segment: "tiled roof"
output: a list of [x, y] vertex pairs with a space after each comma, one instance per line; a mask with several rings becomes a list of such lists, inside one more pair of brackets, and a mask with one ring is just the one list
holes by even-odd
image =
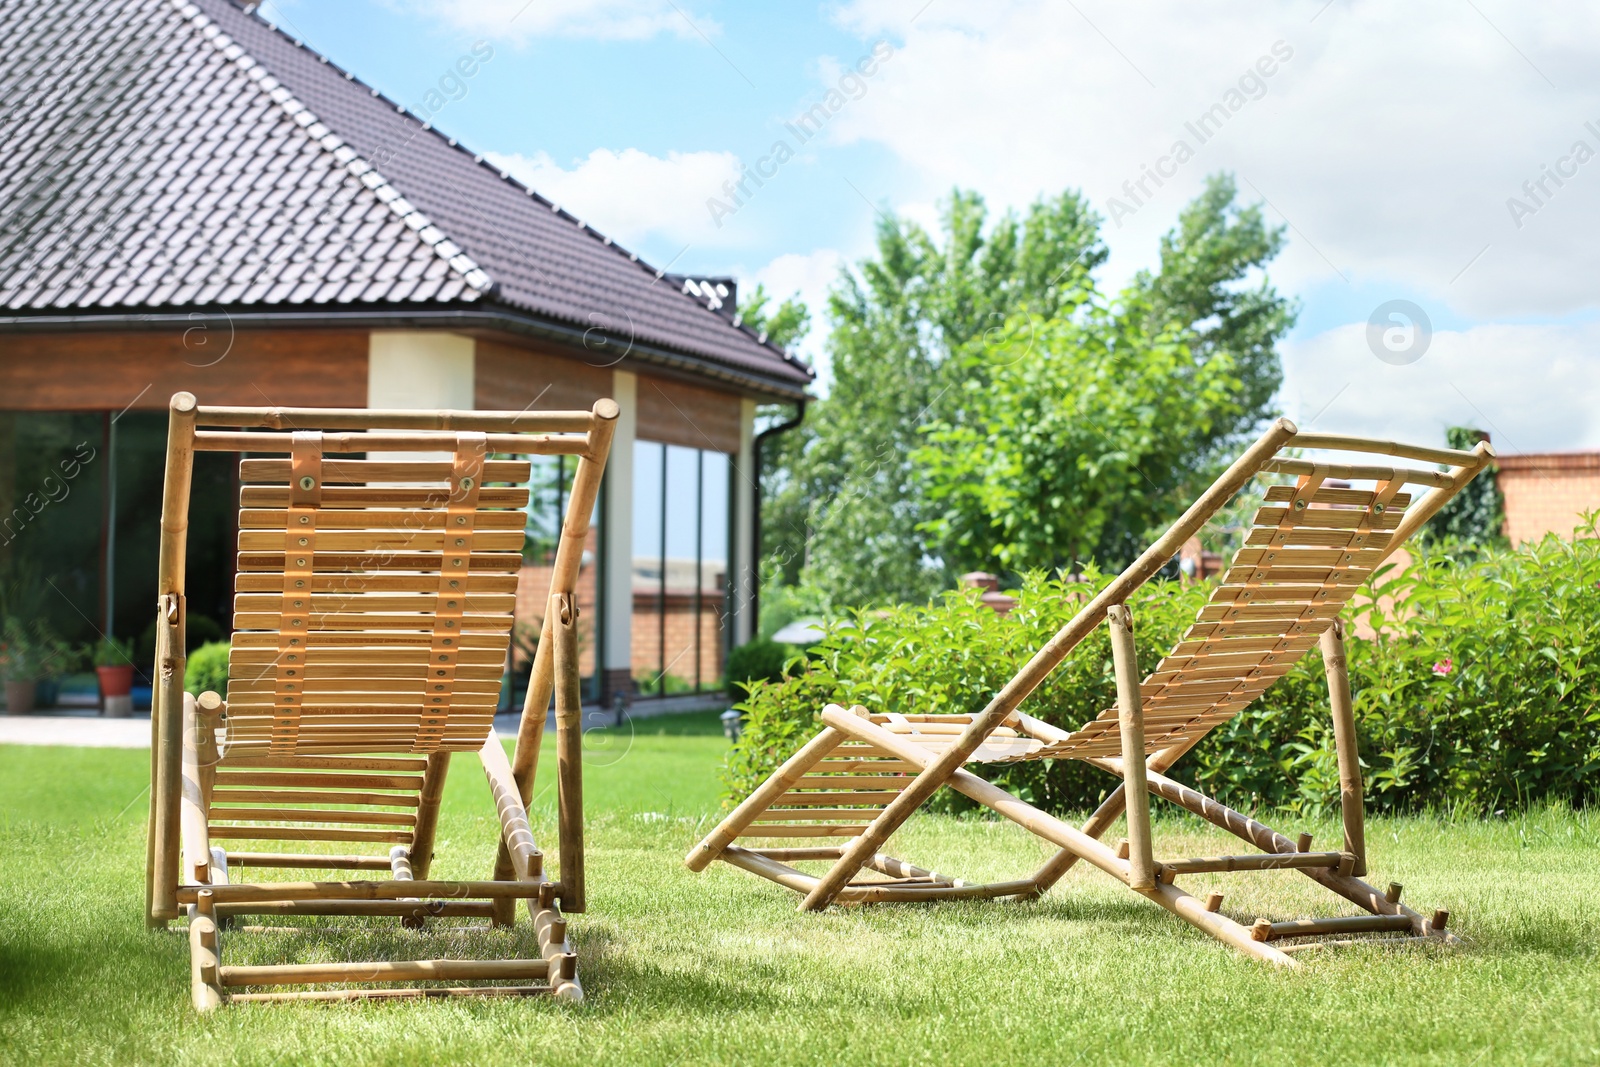
[[550, 322], [575, 334], [598, 327], [613, 337], [794, 390], [810, 381], [810, 371], [684, 292], [644, 263], [496, 170], [319, 56], [227, 0], [14, 0], [0, 9], [0, 246], [0, 314], [147, 312], [206, 305], [259, 311], [474, 309]]

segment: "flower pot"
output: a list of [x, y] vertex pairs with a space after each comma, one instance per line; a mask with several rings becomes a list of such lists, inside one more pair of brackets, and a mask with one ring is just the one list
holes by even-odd
[[132, 665], [100, 666], [95, 669], [99, 680], [102, 711], [107, 717], [128, 717], [132, 710], [132, 701], [131, 692], [134, 679], [134, 669]]
[[100, 666], [96, 668], [102, 698], [110, 696], [128, 696], [131, 692], [135, 674], [133, 665], [123, 665], [121, 666]]
[[36, 682], [32, 680], [24, 681], [15, 681], [9, 680], [4, 683], [8, 713], [14, 715], [26, 714], [34, 710]]

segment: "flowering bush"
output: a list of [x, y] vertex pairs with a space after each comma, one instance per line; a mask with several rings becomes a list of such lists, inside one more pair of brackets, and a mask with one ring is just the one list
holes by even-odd
[[[1369, 806], [1385, 811], [1457, 804], [1482, 809], [1554, 798], [1585, 805], [1600, 792], [1600, 542], [1591, 523], [1588, 537], [1572, 541], [1552, 537], [1511, 550], [1422, 549], [1406, 574], [1379, 573], [1385, 595], [1403, 599], [1404, 611], [1373, 639], [1349, 638], [1349, 665]], [[947, 593], [934, 605], [854, 613], [837, 624], [788, 678], [754, 684], [742, 705], [747, 724], [723, 775], [730, 798], [742, 797], [818, 729], [817, 715], [826, 703], [861, 704], [874, 711], [975, 712], [1107, 579], [1090, 569], [1079, 582], [1031, 575], [1023, 579], [1018, 608], [1004, 619], [977, 602], [975, 592]], [[1235, 805], [1319, 809], [1337, 804], [1338, 777], [1322, 662], [1314, 650], [1252, 706], [1213, 732], [1173, 769], [1176, 776]], [[1072, 729], [1113, 703], [1114, 686], [1105, 627], [1098, 627], [1022, 706], [1025, 712]], [[1095, 804], [1116, 780], [1075, 760], [988, 765], [983, 775], [1051, 811], [1078, 810]], [[1132, 598], [1141, 670], [1149, 671], [1192, 620], [1210, 587], [1153, 581]], [[934, 804], [965, 806], [946, 789]]]

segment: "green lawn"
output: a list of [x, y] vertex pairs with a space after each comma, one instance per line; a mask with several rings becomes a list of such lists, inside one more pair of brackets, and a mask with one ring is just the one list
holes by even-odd
[[[1249, 963], [1092, 871], [1076, 869], [1042, 902], [890, 906], [797, 915], [792, 893], [720, 864], [701, 876], [683, 869], [681, 856], [716, 816], [716, 766], [725, 745], [712, 714], [590, 734], [587, 757], [590, 911], [572, 922], [589, 1003], [577, 1009], [537, 1000], [238, 1006], [201, 1019], [189, 1008], [187, 938], [144, 931], [141, 916], [147, 751], [0, 748], [0, 1060], [21, 1063], [889, 1063], [1430, 1064], [1600, 1064], [1600, 817], [1551, 810], [1506, 820], [1377, 820], [1368, 828], [1375, 880], [1400, 880], [1418, 908], [1446, 907], [1472, 946], [1456, 951], [1347, 950], [1319, 956], [1291, 975]], [[350, 936], [223, 937], [229, 962], [527, 951], [526, 934], [424, 935], [336, 919]], [[1012, 875], [1039, 861], [1044, 849], [1009, 824], [922, 817], [897, 853], [969, 878]], [[484, 877], [490, 860], [494, 817], [474, 759], [460, 756], [449, 788], [435, 872], [441, 877]], [[1225, 890], [1231, 915], [1331, 913], [1308, 879], [1289, 872], [1186, 879], [1190, 891]], [[1175, 819], [1158, 826], [1158, 855], [1212, 853], [1228, 839]], [[547, 791], [535, 804], [536, 831], [551, 835], [554, 814]], [[1331, 842], [1337, 829], [1326, 823], [1301, 827]]]

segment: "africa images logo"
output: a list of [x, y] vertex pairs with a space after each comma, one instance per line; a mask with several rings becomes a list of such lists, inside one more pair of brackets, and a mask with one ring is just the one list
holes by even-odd
[[1391, 365], [1402, 366], [1417, 362], [1426, 352], [1431, 342], [1432, 330], [1431, 321], [1425, 311], [1413, 301], [1395, 299], [1384, 302], [1374, 309], [1367, 323], [1366, 334], [1368, 346], [1378, 359]]

